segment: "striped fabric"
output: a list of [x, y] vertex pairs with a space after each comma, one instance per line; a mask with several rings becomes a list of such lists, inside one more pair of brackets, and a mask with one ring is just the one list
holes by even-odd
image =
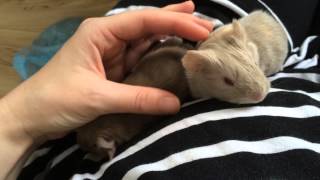
[[[46, 143], [31, 155], [18, 179], [71, 179], [75, 180], [86, 179], [122, 179], [126, 180], [143, 179], [161, 180], [166, 179], [182, 179], [186, 180], [205, 179], [320, 179], [320, 84], [319, 57], [320, 41], [317, 36], [311, 36], [310, 32], [315, 32], [310, 28], [317, 22], [320, 4], [317, 0], [312, 0], [302, 3], [298, 0], [285, 0], [279, 1], [273, 0], [263, 1], [219, 0], [195, 1], [197, 6], [197, 15], [210, 19], [215, 22], [225, 23], [230, 22], [232, 18], [244, 16], [254, 9], [264, 9], [268, 11], [282, 23], [287, 32], [291, 51], [285, 64], [285, 69], [281, 72], [269, 77], [272, 87], [266, 99], [261, 103], [254, 105], [239, 105], [231, 104], [212, 99], [206, 99], [184, 105], [180, 113], [170, 118], [165, 119], [153, 127], [139, 135], [119, 149], [118, 155], [110, 162], [102, 159], [98, 159], [80, 149], [75, 142], [75, 135], [71, 134], [66, 138]], [[130, 10], [139, 9], [148, 6], [161, 6], [180, 1], [162, 1], [122, 0], [108, 15], [112, 15]], [[302, 18], [297, 18], [296, 8], [300, 8]], [[292, 28], [302, 24], [308, 25], [309, 30], [304, 26], [299, 29]], [[292, 24], [294, 17], [296, 25]]]

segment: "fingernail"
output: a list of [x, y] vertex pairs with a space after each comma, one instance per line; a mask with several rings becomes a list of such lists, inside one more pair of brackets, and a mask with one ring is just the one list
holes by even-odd
[[160, 108], [163, 113], [173, 114], [178, 112], [180, 108], [180, 103], [178, 99], [177, 98], [169, 97], [164, 97], [164, 98], [160, 100]]
[[188, 0], [182, 3], [183, 4], [188, 4], [189, 3], [193, 5], [194, 4], [192, 0]]

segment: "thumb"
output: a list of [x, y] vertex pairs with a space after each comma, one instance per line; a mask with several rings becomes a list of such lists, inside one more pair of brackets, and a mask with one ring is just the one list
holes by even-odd
[[109, 81], [106, 84], [104, 104], [105, 110], [104, 108], [105, 113], [128, 113], [151, 114], [170, 114], [177, 113], [180, 108], [180, 104], [179, 100], [176, 96], [169, 92], [162, 90], [154, 88], [148, 87], [137, 86], [122, 84]]

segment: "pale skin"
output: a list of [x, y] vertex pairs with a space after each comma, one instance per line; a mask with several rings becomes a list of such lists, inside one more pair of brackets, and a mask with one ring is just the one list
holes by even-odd
[[197, 18], [191, 15], [194, 10], [194, 5], [191, 0], [187, 2], [168, 6], [164, 8], [131, 12], [110, 17], [92, 18], [83, 22], [77, 31], [47, 65], [34, 75], [0, 100], [0, 179], [15, 179], [16, 175], [33, 148], [38, 144], [46, 140], [61, 137], [72, 130], [86, 124], [102, 114], [126, 112], [133, 113], [158, 114], [169, 114], [176, 113], [180, 107], [180, 102], [173, 94], [159, 89], [126, 85], [119, 83], [127, 72], [133, 67], [151, 43], [152, 39], [159, 35], [177, 35], [192, 40], [203, 40], [207, 38], [209, 33], [213, 28], [211, 23]]

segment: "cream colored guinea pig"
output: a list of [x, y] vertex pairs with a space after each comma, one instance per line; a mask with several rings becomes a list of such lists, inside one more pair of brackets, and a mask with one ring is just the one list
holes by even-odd
[[270, 83], [266, 76], [276, 73], [282, 69], [282, 65], [287, 55], [288, 48], [286, 35], [279, 23], [268, 14], [261, 11], [256, 11], [239, 20], [235, 20], [231, 23], [221, 27], [211, 33], [208, 39], [200, 44], [197, 50], [189, 50], [183, 58], [182, 62], [185, 69], [192, 96], [197, 98], [210, 97], [214, 97], [221, 100], [233, 103], [243, 104], [250, 103], [257, 103], [263, 100], [266, 96], [270, 87]]

